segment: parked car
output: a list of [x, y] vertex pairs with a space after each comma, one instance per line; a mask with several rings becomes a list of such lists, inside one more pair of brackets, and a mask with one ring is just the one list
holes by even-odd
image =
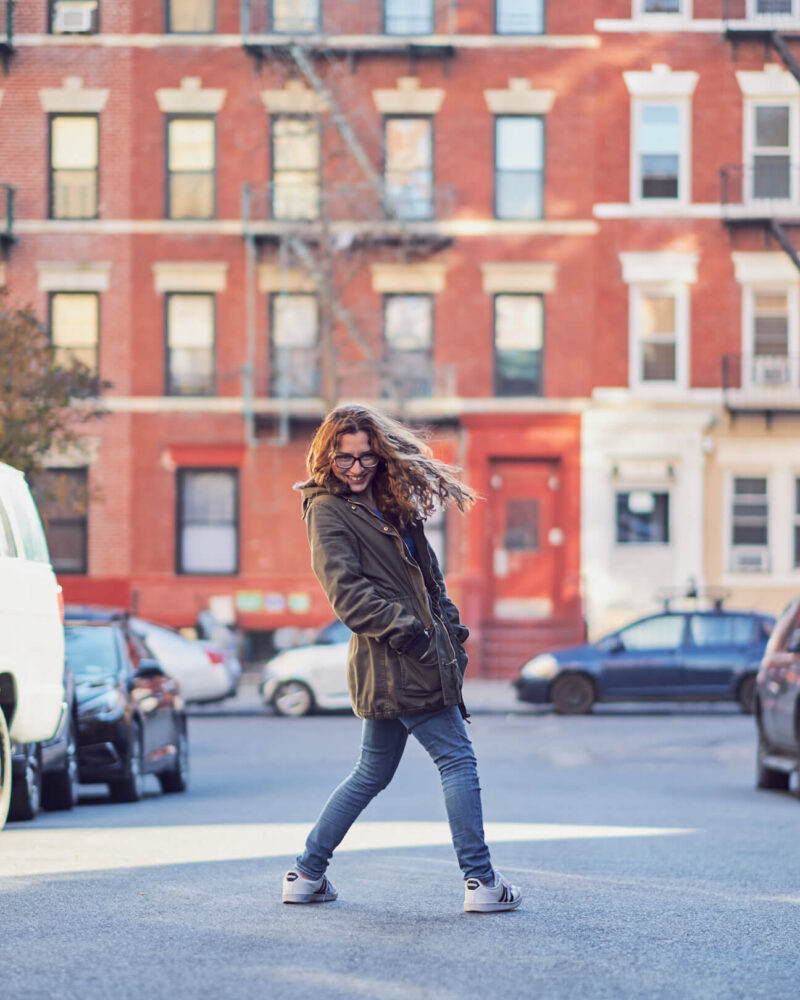
[[717, 607], [712, 610], [669, 610], [640, 619], [597, 641], [537, 655], [525, 664], [514, 682], [519, 700], [532, 703], [551, 703], [560, 714], [581, 714], [589, 712], [595, 702], [654, 700], [683, 701], [738, 701], [745, 713], [753, 712], [756, 673], [775, 620], [770, 616], [752, 612], [727, 610]]
[[0, 829], [5, 823], [11, 801], [13, 785], [12, 740], [19, 745], [51, 740], [63, 719], [64, 646], [61, 591], [51, 566], [46, 540], [36, 508], [23, 474], [0, 462]]
[[74, 683], [71, 672], [65, 666], [64, 673], [62, 711], [60, 723], [53, 737], [45, 741], [29, 743], [12, 743], [12, 786], [8, 819], [13, 820], [32, 820], [42, 807], [47, 810], [69, 810], [78, 802], [77, 722]]
[[774, 629], [766, 648], [756, 682], [755, 707], [758, 740], [757, 749], [757, 787], [765, 789], [788, 789], [792, 772], [800, 766], [800, 596], [788, 605]]
[[351, 704], [347, 686], [347, 653], [351, 632], [338, 619], [322, 629], [312, 644], [296, 647], [282, 652], [268, 661], [264, 666], [260, 688], [263, 699], [277, 714], [285, 716], [303, 716], [317, 709], [333, 710], [350, 708]]
[[232, 697], [237, 693], [242, 671], [242, 666], [238, 656], [222, 647], [218, 646], [215, 642], [197, 638], [196, 642], [205, 650], [206, 654], [213, 663], [222, 663], [227, 675], [228, 686], [223, 698]]
[[78, 752], [79, 778], [82, 783], [107, 783], [114, 801], [129, 802], [141, 799], [143, 774], [156, 773], [163, 792], [181, 792], [187, 789], [189, 761], [188, 733], [184, 705], [178, 686], [124, 620], [73, 620], [64, 627], [67, 661], [75, 677], [78, 721]]

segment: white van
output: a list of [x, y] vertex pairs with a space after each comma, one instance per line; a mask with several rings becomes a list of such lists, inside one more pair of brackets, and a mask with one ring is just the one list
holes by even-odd
[[49, 558], [44, 532], [32, 497], [22, 473], [0, 462], [0, 829], [6, 821], [11, 791], [11, 739], [23, 744], [47, 740], [57, 731], [63, 709], [64, 644], [62, 597]]

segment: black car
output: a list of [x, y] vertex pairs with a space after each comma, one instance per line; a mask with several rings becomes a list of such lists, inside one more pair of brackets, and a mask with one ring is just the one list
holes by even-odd
[[75, 678], [78, 727], [78, 762], [80, 783], [107, 783], [114, 801], [129, 802], [141, 799], [143, 774], [155, 773], [164, 792], [184, 792], [188, 782], [188, 736], [184, 705], [176, 682], [169, 677], [141, 640], [128, 630], [124, 618], [108, 621], [68, 621], [65, 626], [65, 647], [68, 664]]
[[595, 642], [541, 654], [526, 662], [514, 683], [520, 700], [535, 703], [551, 703], [558, 714], [581, 714], [589, 711], [595, 702], [656, 700], [679, 701], [737, 701], [747, 714], [753, 711], [756, 672], [775, 621], [771, 616], [754, 612], [727, 610], [715, 606], [712, 610], [667, 610], [638, 620]]
[[792, 772], [798, 769], [800, 762], [800, 597], [789, 604], [777, 623], [765, 651], [757, 678], [755, 708], [758, 740], [757, 753], [757, 787], [767, 789], [788, 789]]
[[49, 740], [36, 743], [12, 743], [12, 785], [8, 819], [13, 820], [31, 820], [42, 807], [48, 810], [70, 810], [78, 801], [77, 725], [74, 683], [70, 670], [64, 669], [64, 693], [61, 716], [57, 730]]

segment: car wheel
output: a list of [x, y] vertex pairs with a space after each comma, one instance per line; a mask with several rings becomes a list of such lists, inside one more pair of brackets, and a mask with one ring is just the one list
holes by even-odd
[[790, 782], [790, 773], [768, 767], [764, 762], [769, 750], [759, 725], [758, 736], [756, 770], [756, 785], [758, 789], [788, 790]]
[[744, 677], [741, 682], [739, 688], [737, 698], [744, 714], [752, 715], [754, 711], [755, 701], [755, 687], [756, 683], [755, 676], [751, 674]]
[[585, 714], [589, 712], [595, 700], [593, 683], [585, 676], [578, 674], [569, 674], [555, 680], [551, 689], [551, 700], [555, 711], [560, 714]]
[[299, 681], [286, 681], [278, 686], [273, 696], [271, 704], [278, 715], [296, 717], [303, 716], [311, 712], [314, 706], [313, 694], [307, 685]]
[[11, 795], [8, 817], [12, 820], [28, 821], [33, 819], [41, 809], [41, 766], [37, 755], [35, 751], [28, 754], [24, 772], [20, 780], [12, 780]]
[[72, 809], [78, 803], [79, 780], [77, 750], [74, 735], [74, 725], [70, 722], [67, 738], [67, 743], [63, 765], [59, 770], [43, 775], [42, 794], [42, 805], [46, 810], [57, 811]]
[[189, 748], [187, 731], [184, 723], [179, 733], [174, 766], [168, 771], [158, 775], [161, 788], [163, 793], [179, 793], [187, 790], [189, 778]]
[[142, 763], [143, 748], [141, 731], [138, 724], [133, 724], [131, 731], [129, 753], [126, 768], [126, 773], [123, 779], [109, 783], [112, 800], [116, 802], [133, 802], [138, 801], [142, 798], [143, 790]]
[[0, 830], [5, 824], [10, 804], [12, 777], [12, 759], [10, 739], [4, 712], [0, 708]]

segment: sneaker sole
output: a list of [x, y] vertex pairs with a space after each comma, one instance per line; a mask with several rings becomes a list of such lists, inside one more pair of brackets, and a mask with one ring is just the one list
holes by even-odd
[[515, 900], [508, 902], [474, 903], [470, 905], [464, 904], [464, 912], [470, 913], [490, 913], [508, 911], [513, 910], [519, 907], [522, 901], [521, 896]]
[[293, 904], [313, 904], [334, 901], [338, 898], [337, 894], [324, 893], [326, 894], [307, 896], [295, 896], [283, 895], [282, 902]]

